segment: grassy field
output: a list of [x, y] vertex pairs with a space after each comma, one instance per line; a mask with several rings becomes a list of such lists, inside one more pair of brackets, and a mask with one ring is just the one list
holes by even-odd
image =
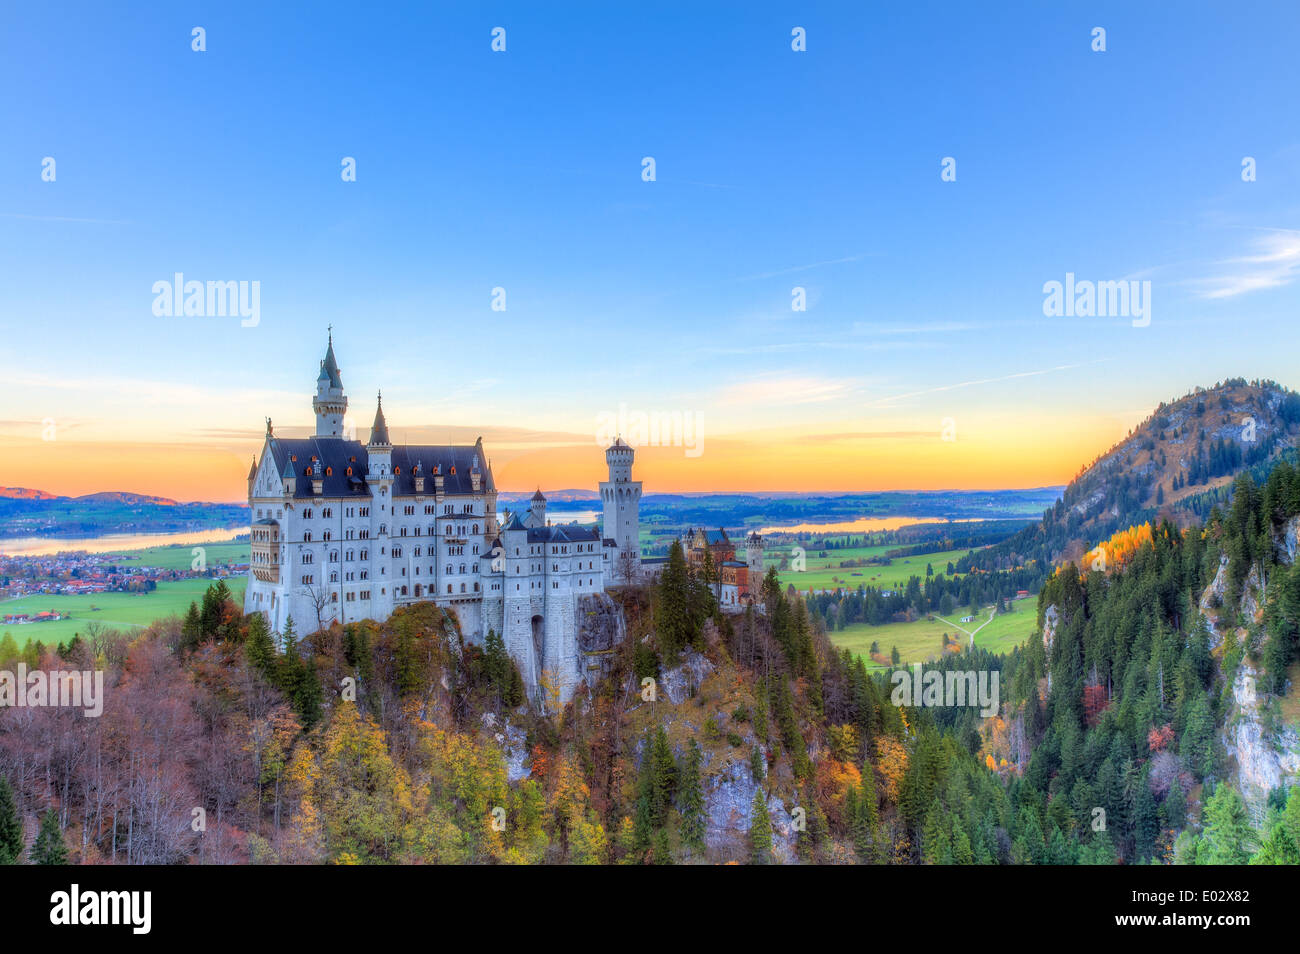
[[[903, 588], [912, 575], [925, 581], [927, 564], [933, 567], [936, 575], [946, 574], [947, 564], [965, 556], [970, 550], [953, 550], [892, 559], [888, 566], [876, 565], [846, 568], [837, 566], [841, 561], [878, 557], [898, 546], [874, 546], [825, 551], [828, 555], [824, 558], [817, 555], [819, 551], [808, 551], [806, 571], [798, 572], [788, 569], [779, 572], [783, 585], [793, 584], [799, 591], [831, 589], [841, 586], [855, 590], [860, 585], [888, 588]], [[776, 565], [780, 557], [777, 553], [765, 554], [765, 559]]]
[[[139, 558], [130, 562], [134, 565], [183, 570], [191, 569], [194, 557], [192, 545], [175, 545], [150, 548], [125, 552]], [[207, 566], [234, 563], [248, 563], [251, 544], [247, 542], [234, 542], [232, 543], [210, 543], [201, 545], [205, 552]]]
[[862, 657], [869, 668], [878, 665], [871, 658], [869, 651], [873, 642], [878, 643], [880, 652], [888, 659], [892, 647], [897, 646], [903, 663], [926, 662], [938, 658], [942, 648], [942, 634], [946, 633], [963, 648], [969, 645], [970, 632], [975, 632], [975, 645], [996, 653], [1008, 652], [1033, 635], [1036, 627], [1036, 602], [1033, 598], [1014, 602], [1015, 611], [989, 619], [990, 608], [984, 609], [975, 622], [963, 624], [957, 614], [945, 621], [936, 616], [933, 620], [923, 619], [910, 623], [894, 623], [878, 626], [855, 624], [829, 635], [834, 644]]
[[[71, 619], [16, 626], [0, 626], [0, 632], [8, 632], [20, 646], [35, 638], [48, 645], [68, 641], [76, 633], [84, 630], [87, 623], [96, 622], [107, 628], [133, 629], [142, 627], [173, 614], [183, 617], [191, 602], [200, 602], [204, 591], [213, 581], [208, 578], [160, 582], [157, 591], [147, 594], [111, 593], [65, 596], [36, 595], [0, 602], [0, 615], [15, 613], [32, 613], [49, 610], [71, 613]], [[246, 580], [242, 578], [233, 578], [226, 581], [236, 601], [242, 604]]]

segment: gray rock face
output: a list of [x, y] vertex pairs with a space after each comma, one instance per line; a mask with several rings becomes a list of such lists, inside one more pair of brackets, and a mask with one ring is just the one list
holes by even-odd
[[607, 594], [582, 594], [576, 598], [575, 616], [577, 667], [587, 685], [593, 685], [609, 673], [614, 647], [626, 637], [626, 622], [622, 607]]
[[715, 668], [704, 655], [689, 649], [683, 658], [680, 666], [662, 673], [658, 685], [658, 691], [674, 704], [679, 704], [692, 696], [707, 676], [713, 672]]
[[1045, 649], [1050, 657], [1051, 650], [1054, 642], [1056, 632], [1060, 619], [1060, 614], [1055, 604], [1051, 604], [1044, 610], [1043, 640]]
[[1279, 557], [1288, 564], [1293, 564], [1300, 549], [1300, 515], [1288, 519], [1284, 527], [1282, 534], [1277, 546]]
[[512, 784], [528, 777], [531, 771], [527, 763], [528, 751], [526, 745], [526, 734], [522, 729], [510, 723], [508, 719], [500, 719], [492, 712], [482, 714], [482, 722], [485, 728], [493, 732], [493, 739], [501, 749], [506, 761], [508, 781]]
[[1223, 738], [1225, 750], [1238, 761], [1237, 783], [1256, 823], [1263, 818], [1265, 800], [1270, 789], [1296, 784], [1300, 777], [1300, 737], [1291, 727], [1285, 727], [1272, 739], [1268, 738], [1260, 719], [1259, 702], [1256, 690], [1257, 671], [1247, 663], [1242, 663], [1233, 684], [1234, 705]]
[[[752, 823], [753, 798], [760, 786], [754, 779], [747, 759], [731, 758], [717, 774], [710, 776], [705, 789], [706, 813], [705, 846], [712, 855], [743, 861], [748, 858], [749, 846], [748, 834]], [[795, 845], [797, 836], [791, 812], [776, 795], [768, 795], [767, 804], [771, 822], [774, 860], [781, 864], [793, 863], [796, 859]]]

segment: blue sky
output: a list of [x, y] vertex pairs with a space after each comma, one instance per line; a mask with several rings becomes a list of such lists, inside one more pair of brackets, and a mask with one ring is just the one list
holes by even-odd
[[[996, 4], [530, 4], [328, 5], [40, 5], [0, 12], [0, 327], [10, 381], [0, 437], [15, 452], [0, 484], [31, 484], [66, 459], [30, 442], [48, 419], [91, 460], [108, 440], [217, 447], [246, 467], [267, 413], [286, 426], [310, 424], [309, 394], [329, 323], [359, 424], [368, 425], [379, 386], [393, 427], [494, 434], [504, 456], [590, 437], [593, 415], [620, 405], [700, 414], [717, 449], [694, 472], [663, 470], [662, 489], [751, 486], [719, 476], [731, 451], [752, 475], [757, 444], [786, 451], [817, 434], [938, 434], [940, 419], [953, 416], [976, 457], [953, 459], [933, 481], [911, 475], [912, 445], [879, 440], [844, 449], [850, 487], [890, 473], [908, 485], [1028, 485], [1050, 481], [1024, 457], [1038, 443], [1062, 480], [1161, 401], [1228, 376], [1269, 377], [1297, 387], [1296, 280], [1300, 275], [1299, 4], [1075, 4]], [[242, 329], [234, 318], [156, 318], [151, 285], [178, 272], [190, 279], [260, 281], [260, 324]], [[1044, 317], [1042, 285], [1069, 272], [1090, 280], [1151, 280], [1152, 320]], [[997, 475], [974, 464], [999, 453], [1018, 469]], [[803, 486], [773, 463], [769, 490]], [[220, 493], [177, 463], [195, 496]], [[525, 464], [512, 473], [519, 484], [548, 483]], [[808, 311], [790, 310], [792, 286], [807, 288]], [[356, 157], [357, 182], [340, 180], [342, 157]], [[658, 181], [641, 181], [641, 157], [655, 157]], [[944, 156], [957, 159], [957, 181], [939, 181]], [[1242, 157], [1256, 158], [1257, 182], [1241, 181]], [[794, 26], [807, 29], [807, 52], [790, 50]], [[506, 28], [506, 53], [489, 49], [495, 26]], [[206, 52], [191, 51], [192, 27], [206, 29]], [[57, 181], [41, 181], [44, 156], [56, 158]], [[495, 286], [506, 288], [507, 311], [489, 308]], [[1106, 28], [1106, 52], [1091, 50], [1093, 27]]]

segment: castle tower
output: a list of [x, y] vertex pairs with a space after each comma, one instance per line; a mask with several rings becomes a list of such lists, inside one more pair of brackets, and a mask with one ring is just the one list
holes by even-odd
[[749, 594], [755, 603], [760, 602], [764, 571], [764, 561], [761, 535], [754, 532], [749, 534], [746, 540], [746, 554], [745, 561], [749, 567], [747, 571], [749, 590]]
[[642, 482], [630, 480], [635, 450], [619, 437], [606, 451], [609, 479], [599, 485], [603, 506], [603, 537], [614, 540], [615, 548], [612, 576], [616, 582], [633, 582], [639, 576], [641, 561], [639, 537], [639, 503], [642, 491]]
[[333, 350], [331, 331], [325, 358], [322, 360], [320, 374], [317, 381], [317, 392], [313, 400], [313, 408], [316, 415], [316, 437], [343, 437], [344, 418], [348, 403]]
[[543, 527], [546, 525], [546, 499], [539, 488], [532, 499], [530, 506], [530, 526]]
[[382, 407], [382, 393], [379, 393], [377, 400], [377, 409], [367, 445], [368, 461], [368, 472], [367, 481], [385, 487], [390, 487], [393, 479], [391, 458], [392, 446]]
[[370, 511], [371, 566], [378, 568], [378, 573], [371, 572], [370, 606], [373, 617], [382, 620], [392, 613], [394, 602], [396, 581], [387, 578], [387, 553], [389, 542], [389, 528], [395, 521], [395, 510], [392, 499], [395, 480], [392, 463], [392, 446], [382, 407], [382, 393], [377, 398], [377, 408], [367, 445], [367, 472], [366, 481], [372, 492]]

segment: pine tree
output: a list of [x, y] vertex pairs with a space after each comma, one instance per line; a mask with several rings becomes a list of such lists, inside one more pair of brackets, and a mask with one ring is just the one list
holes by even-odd
[[653, 741], [646, 754], [650, 762], [651, 771], [649, 789], [652, 821], [656, 828], [662, 827], [666, 820], [668, 811], [671, 806], [675, 782], [676, 769], [666, 731], [661, 724], [656, 730]]
[[699, 851], [704, 849], [705, 820], [704, 809], [705, 805], [700, 775], [701, 751], [696, 740], [690, 739], [684, 766], [680, 774], [679, 785], [682, 821], [681, 826], [681, 837], [684, 844]]
[[68, 863], [68, 854], [61, 827], [56, 813], [52, 808], [43, 815], [38, 834], [30, 852], [31, 863], [38, 865], [64, 865]]
[[194, 650], [201, 644], [203, 637], [201, 616], [196, 604], [192, 601], [181, 629], [180, 649], [184, 652], [190, 652]]
[[763, 791], [760, 787], [755, 793], [751, 808], [751, 825], [750, 830], [751, 864], [764, 865], [772, 863], [772, 827]]
[[245, 656], [249, 663], [256, 669], [269, 677], [272, 670], [275, 657], [275, 650], [264, 615], [260, 612], [255, 612], [249, 619], [248, 635], [244, 648]]
[[680, 541], [674, 539], [661, 579], [659, 589], [660, 600], [656, 615], [657, 639], [665, 661], [670, 666], [676, 665], [680, 652], [690, 642], [691, 632], [689, 587], [690, 581], [684, 553]]
[[1253, 834], [1244, 804], [1239, 793], [1228, 784], [1219, 784], [1206, 803], [1205, 815], [1206, 821], [1197, 858], [1198, 864], [1237, 865], [1247, 863], [1250, 856], [1249, 845]]
[[866, 864], [877, 864], [883, 860], [882, 855], [881, 835], [878, 822], [877, 799], [873, 770], [869, 764], [863, 767], [860, 784], [853, 802], [853, 814], [851, 818], [851, 829], [855, 850], [860, 862]]
[[23, 830], [11, 788], [6, 778], [0, 774], [0, 864], [13, 864], [20, 858], [23, 846]]

